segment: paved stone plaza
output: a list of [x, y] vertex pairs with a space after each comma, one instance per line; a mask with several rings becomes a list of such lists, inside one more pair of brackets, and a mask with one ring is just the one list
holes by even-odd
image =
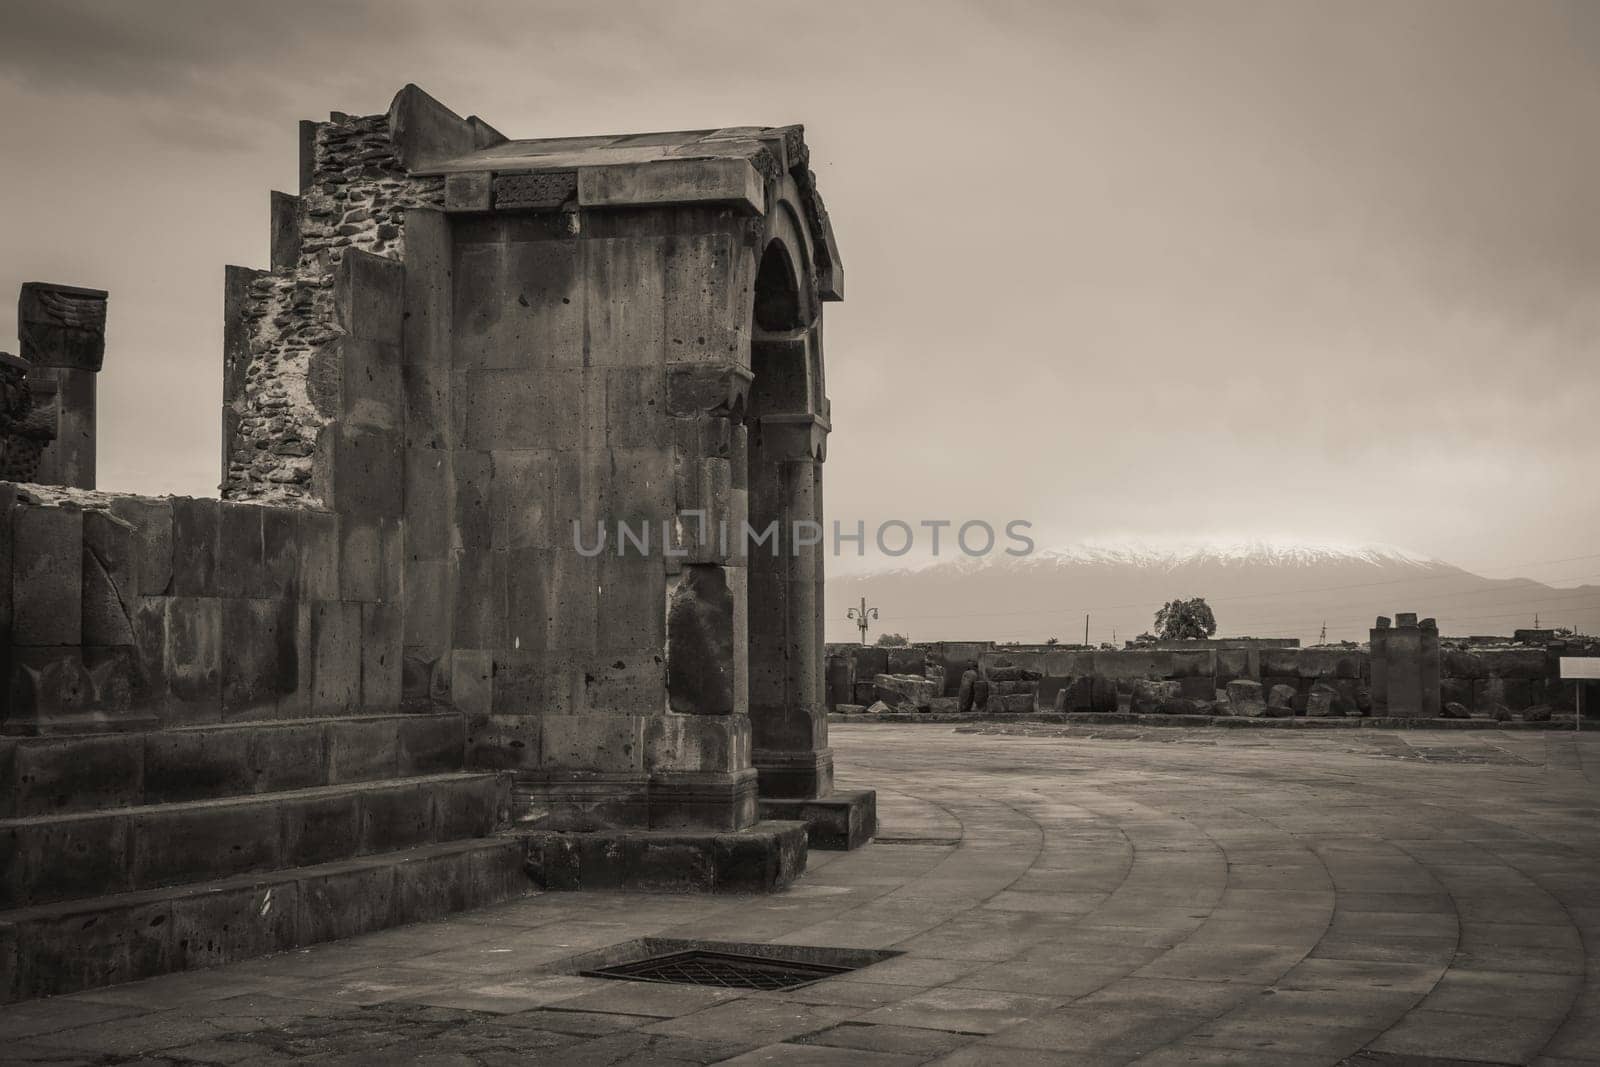
[[[857, 852], [812, 853], [807, 874], [790, 891], [763, 897], [544, 894], [481, 911], [264, 959], [0, 1009], [1, 1059], [25, 1063], [461, 1063], [1238, 1064], [1600, 1064], [1600, 733], [1472, 731], [1207, 731], [1016, 724], [958, 734], [952, 727], [838, 726], [835, 736], [841, 780], [874, 783], [882, 800], [879, 841]], [[558, 973], [565, 957], [645, 936], [896, 949], [902, 956], [794, 991], [762, 993], [603, 980]]]

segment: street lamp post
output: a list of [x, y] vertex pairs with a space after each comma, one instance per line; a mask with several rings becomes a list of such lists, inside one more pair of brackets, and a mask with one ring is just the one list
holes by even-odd
[[847, 617], [855, 622], [861, 634], [861, 644], [866, 645], [869, 621], [879, 619], [878, 607], [868, 607], [864, 596], [862, 596], [859, 607], [848, 608]]

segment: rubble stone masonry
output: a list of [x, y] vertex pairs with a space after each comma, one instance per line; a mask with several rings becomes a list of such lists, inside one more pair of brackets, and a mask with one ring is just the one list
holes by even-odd
[[335, 415], [337, 361], [316, 358], [345, 335], [334, 309], [334, 276], [348, 249], [355, 249], [398, 261], [404, 254], [404, 221], [407, 208], [443, 206], [444, 178], [408, 176], [396, 154], [387, 114], [353, 117], [335, 113], [328, 122], [303, 124], [303, 187], [298, 198], [274, 193], [273, 268], [270, 272], [238, 271], [230, 280], [230, 328], [242, 332], [231, 344], [225, 380], [225, 472], [221, 491], [226, 499], [317, 505], [313, 475], [317, 436]]

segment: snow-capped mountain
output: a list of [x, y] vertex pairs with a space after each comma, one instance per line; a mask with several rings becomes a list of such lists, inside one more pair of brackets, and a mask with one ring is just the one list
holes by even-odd
[[1437, 618], [1445, 635], [1505, 634], [1534, 624], [1600, 630], [1600, 585], [1556, 588], [1526, 579], [1489, 579], [1407, 549], [1381, 544], [1355, 545], [1282, 540], [1193, 542], [1104, 542], [1040, 549], [1027, 556], [952, 557], [865, 574], [842, 574], [827, 581], [828, 640], [852, 640], [858, 635], [843, 613], [863, 596], [881, 612], [873, 632], [901, 632], [915, 640], [958, 639], [1083, 642], [1086, 613], [1092, 642], [1123, 641], [1151, 628], [1156, 609], [1171, 598], [1205, 597], [1216, 615], [1219, 635], [1298, 637], [1304, 643], [1326, 640], [1363, 640], [1375, 617], [1408, 610]]

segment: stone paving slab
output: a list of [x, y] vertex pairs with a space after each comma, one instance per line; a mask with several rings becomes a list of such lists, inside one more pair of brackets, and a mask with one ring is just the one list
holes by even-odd
[[[280, 956], [0, 1008], [0, 1059], [8, 1063], [691, 1064], [1235, 1064], [1409, 1067], [1507, 1063], [1571, 1067], [1600, 1060], [1600, 737], [1527, 732], [1440, 739], [1416, 732], [1213, 731], [1204, 744], [1172, 742], [1187, 731], [1032, 726], [982, 731], [841, 725], [833, 733], [841, 781], [879, 789], [881, 838], [858, 852], [822, 854], [789, 892], [745, 897], [560, 892]], [[762, 992], [626, 982], [579, 976], [563, 961], [647, 936], [897, 951], [885, 961], [794, 990]]]

